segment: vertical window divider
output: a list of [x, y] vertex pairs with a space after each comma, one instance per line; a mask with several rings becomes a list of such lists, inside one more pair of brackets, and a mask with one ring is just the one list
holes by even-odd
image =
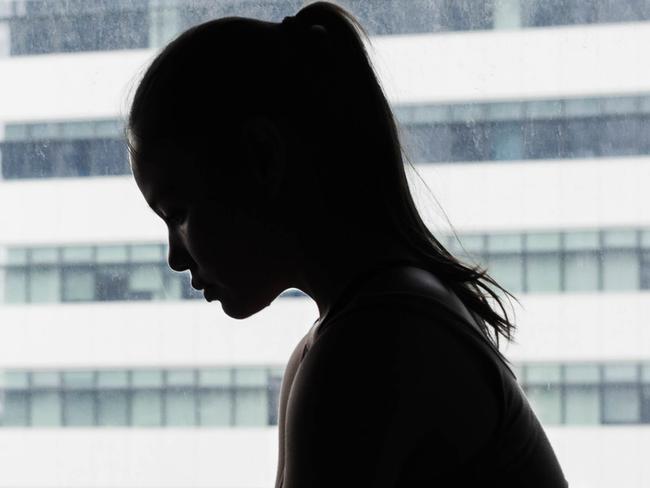
[[63, 380], [63, 375], [62, 371], [57, 371], [58, 380], [57, 382], [59, 386], [56, 389], [58, 394], [60, 409], [60, 423], [62, 427], [67, 427], [67, 418], [65, 412], [66, 408], [65, 407], [66, 397], [65, 392], [66, 386]]
[[606, 251], [604, 244], [604, 234], [603, 229], [598, 229], [597, 233], [598, 235], [598, 244], [599, 248], [597, 251], [597, 260], [596, 258], [598, 280], [597, 287], [598, 291], [603, 292], [604, 290], [604, 255]]
[[200, 426], [200, 410], [199, 405], [200, 405], [198, 384], [199, 386], [199, 371], [196, 367], [192, 371], [193, 384], [192, 389], [193, 406], [194, 416], [194, 421], [193, 421], [195, 428]]
[[236, 426], [236, 405], [237, 401], [236, 388], [235, 379], [236, 381], [235, 368], [229, 368], [230, 382], [230, 386], [228, 387], [230, 395], [230, 404], [231, 408], [230, 415], [230, 426]]
[[605, 388], [604, 379], [603, 365], [598, 363], [597, 367], [598, 371], [598, 388], [599, 410], [600, 417], [599, 420], [599, 424], [604, 425], [605, 421], [604, 388]]
[[560, 247], [558, 251], [560, 255], [560, 293], [566, 292], [566, 245], [565, 243], [566, 231], [560, 231]]
[[133, 427], [133, 397], [134, 399], [133, 390], [133, 370], [128, 368], [127, 373], [127, 383], [126, 387], [127, 397], [127, 424], [129, 427]]
[[26, 406], [27, 410], [26, 415], [27, 421], [26, 423], [30, 428], [33, 424], [32, 406], [33, 400], [33, 377], [32, 379], [33, 372], [28, 370], [27, 375], [27, 391], [26, 395], [27, 399]]
[[567, 388], [566, 381], [566, 363], [560, 363], [560, 400], [560, 425], [565, 425], [567, 416], [566, 413], [566, 392]]
[[168, 378], [168, 369], [162, 369], [162, 383], [159, 389], [160, 403], [161, 427], [168, 427], [167, 415], [168, 417], [167, 406], [168, 396], [167, 394], [169, 389]]
[[528, 233], [524, 231], [521, 235], [521, 250], [522, 272], [522, 293], [528, 293], [529, 286], [528, 285], [528, 247], [527, 249], [528, 241]]
[[97, 427], [99, 424], [99, 396], [98, 375], [98, 371], [93, 369], [92, 376], [93, 412], [93, 425]]

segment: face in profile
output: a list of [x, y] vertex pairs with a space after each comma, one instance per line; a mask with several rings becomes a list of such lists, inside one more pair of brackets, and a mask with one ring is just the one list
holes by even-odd
[[[281, 292], [290, 287], [291, 263], [290, 247], [285, 234], [277, 231], [265, 215], [275, 214], [260, 187], [256, 186], [254, 178], [239, 178], [235, 181], [216, 181], [217, 177], [207, 177], [193, 164], [183, 164], [181, 160], [141, 162], [131, 159], [132, 167], [136, 182], [147, 203], [167, 225], [169, 249], [168, 264], [175, 271], [190, 271], [193, 288], [202, 290], [207, 301], [221, 301], [223, 311], [233, 318], [245, 318], [268, 306]], [[234, 160], [228, 164], [238, 164]]]

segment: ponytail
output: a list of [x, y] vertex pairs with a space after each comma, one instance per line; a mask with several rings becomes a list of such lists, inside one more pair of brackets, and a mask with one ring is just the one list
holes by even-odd
[[[370, 42], [368, 34], [352, 14], [340, 6], [320, 0], [303, 8], [293, 17], [285, 18], [281, 25], [289, 32], [307, 34], [306, 39], [319, 40], [326, 33], [329, 42], [317, 44], [333, 50], [334, 57], [339, 60], [339, 80], [345, 79], [339, 95], [339, 106], [348, 118], [347, 130], [356, 140], [347, 141], [352, 148], [360, 148], [356, 155], [359, 160], [349, 162], [358, 169], [366, 164], [365, 175], [367, 179], [375, 179], [379, 184], [376, 189], [383, 195], [383, 210], [390, 220], [382, 224], [391, 226], [397, 233], [422, 259], [421, 263], [442, 279], [459, 297], [477, 319], [481, 330], [505, 363], [510, 363], [499, 351], [500, 337], [512, 342], [516, 326], [509, 319], [501, 299], [492, 286], [519, 301], [488, 274], [486, 269], [477, 265], [469, 266], [452, 255], [425, 225], [414, 202], [405, 172], [405, 159], [415, 174], [419, 175], [400, 141], [398, 125], [368, 56], [363, 40]], [[504, 316], [495, 312], [487, 299], [495, 300]], [[307, 42], [300, 45], [305, 49], [316, 44]], [[302, 50], [303, 59], [309, 59], [309, 52]]]

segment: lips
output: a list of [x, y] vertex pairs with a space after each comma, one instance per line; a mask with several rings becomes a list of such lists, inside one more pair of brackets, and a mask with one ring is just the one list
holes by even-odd
[[211, 301], [219, 297], [217, 295], [216, 292], [216, 287], [212, 286], [208, 286], [204, 291], [204, 296], [206, 300]]

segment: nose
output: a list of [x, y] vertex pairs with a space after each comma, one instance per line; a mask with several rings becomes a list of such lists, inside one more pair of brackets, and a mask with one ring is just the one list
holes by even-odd
[[180, 272], [191, 269], [192, 261], [191, 257], [187, 251], [183, 242], [172, 232], [170, 232], [168, 238], [169, 245], [168, 258], [168, 264], [171, 269], [175, 271]]

